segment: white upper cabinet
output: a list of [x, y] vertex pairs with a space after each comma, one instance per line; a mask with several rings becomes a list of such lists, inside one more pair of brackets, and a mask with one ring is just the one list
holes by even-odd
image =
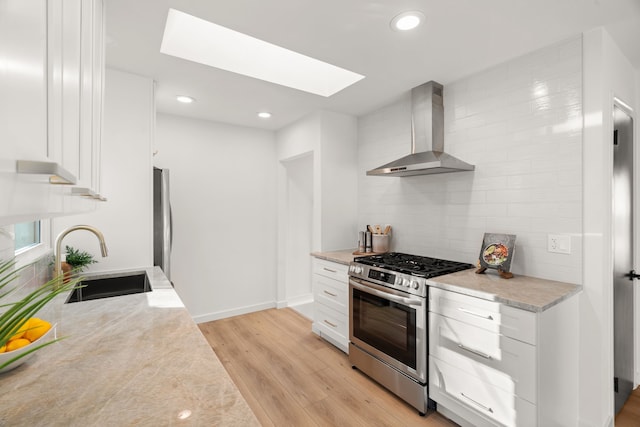
[[[95, 200], [85, 195], [99, 192], [100, 141], [102, 118], [102, 101], [104, 66], [103, 0], [0, 0], [0, 139], [2, 146], [0, 153], [0, 195], [6, 203], [0, 210], [0, 222], [37, 219], [89, 210], [95, 208]], [[74, 183], [75, 189], [70, 185], [58, 186], [49, 184], [60, 180], [56, 175]]]
[[48, 84], [47, 49], [47, 0], [26, 1], [22, 0], [0, 0], [0, 124], [1, 158], [13, 160], [24, 159], [44, 161], [49, 160], [47, 129], [47, 98]]
[[99, 160], [102, 113], [103, 72], [104, 64], [103, 35], [103, 4], [101, 0], [49, 0], [50, 31], [49, 36], [50, 101], [49, 110], [49, 131], [50, 145], [56, 153], [52, 157], [76, 177], [77, 185], [99, 192]]
[[102, 131], [103, 111], [104, 71], [105, 67], [104, 56], [104, 8], [102, 0], [82, 0], [81, 52], [80, 121], [80, 152], [78, 177], [82, 186], [90, 188], [96, 192], [100, 192], [100, 152]]

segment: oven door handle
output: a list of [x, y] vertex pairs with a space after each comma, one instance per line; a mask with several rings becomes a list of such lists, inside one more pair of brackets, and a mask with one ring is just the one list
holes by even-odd
[[360, 284], [352, 279], [350, 279], [349, 282], [352, 286], [364, 292], [372, 294], [380, 297], [400, 304], [409, 305], [422, 305], [422, 300], [400, 297], [387, 292], [381, 291], [365, 285]]

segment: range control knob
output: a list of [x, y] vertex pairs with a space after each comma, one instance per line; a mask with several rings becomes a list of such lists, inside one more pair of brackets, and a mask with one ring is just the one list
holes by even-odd
[[402, 286], [402, 278], [398, 277], [396, 277], [395, 281], [395, 285], [398, 286]]
[[363, 272], [363, 268], [359, 266], [354, 266], [354, 270], [356, 274], [359, 274]]
[[403, 286], [408, 287], [410, 286], [410, 280], [406, 279], [403, 279]]
[[349, 272], [354, 272], [355, 270], [355, 266], [351, 265], [349, 267]]
[[411, 285], [412, 285], [412, 288], [416, 290], [419, 289], [420, 285], [418, 281], [413, 281]]

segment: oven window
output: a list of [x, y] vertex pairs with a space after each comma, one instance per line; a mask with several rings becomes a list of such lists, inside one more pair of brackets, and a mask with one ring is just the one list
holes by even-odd
[[416, 370], [416, 310], [410, 307], [390, 301], [386, 299], [363, 292], [357, 289], [353, 289], [353, 332], [354, 336], [408, 366]]

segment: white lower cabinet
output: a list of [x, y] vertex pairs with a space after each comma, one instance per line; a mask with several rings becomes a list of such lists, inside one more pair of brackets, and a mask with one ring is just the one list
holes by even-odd
[[312, 327], [313, 331], [343, 351], [348, 353], [349, 333], [348, 327], [349, 323], [348, 284], [348, 266], [325, 260], [313, 258], [312, 263], [312, 283], [314, 298], [314, 319]]
[[438, 403], [438, 410], [461, 425], [476, 426], [577, 426], [577, 298], [571, 298], [541, 313], [535, 313], [517, 309], [498, 303], [430, 287], [429, 340], [429, 397]]
[[516, 426], [536, 426], [536, 406], [524, 399], [520, 398], [511, 391], [492, 385], [490, 378], [457, 368], [454, 364], [450, 364], [436, 358], [431, 359], [429, 375], [433, 379], [430, 383], [430, 397], [441, 405], [449, 404], [454, 407], [462, 405], [481, 416], [473, 418], [471, 424], [475, 426], [491, 426], [495, 425]]

